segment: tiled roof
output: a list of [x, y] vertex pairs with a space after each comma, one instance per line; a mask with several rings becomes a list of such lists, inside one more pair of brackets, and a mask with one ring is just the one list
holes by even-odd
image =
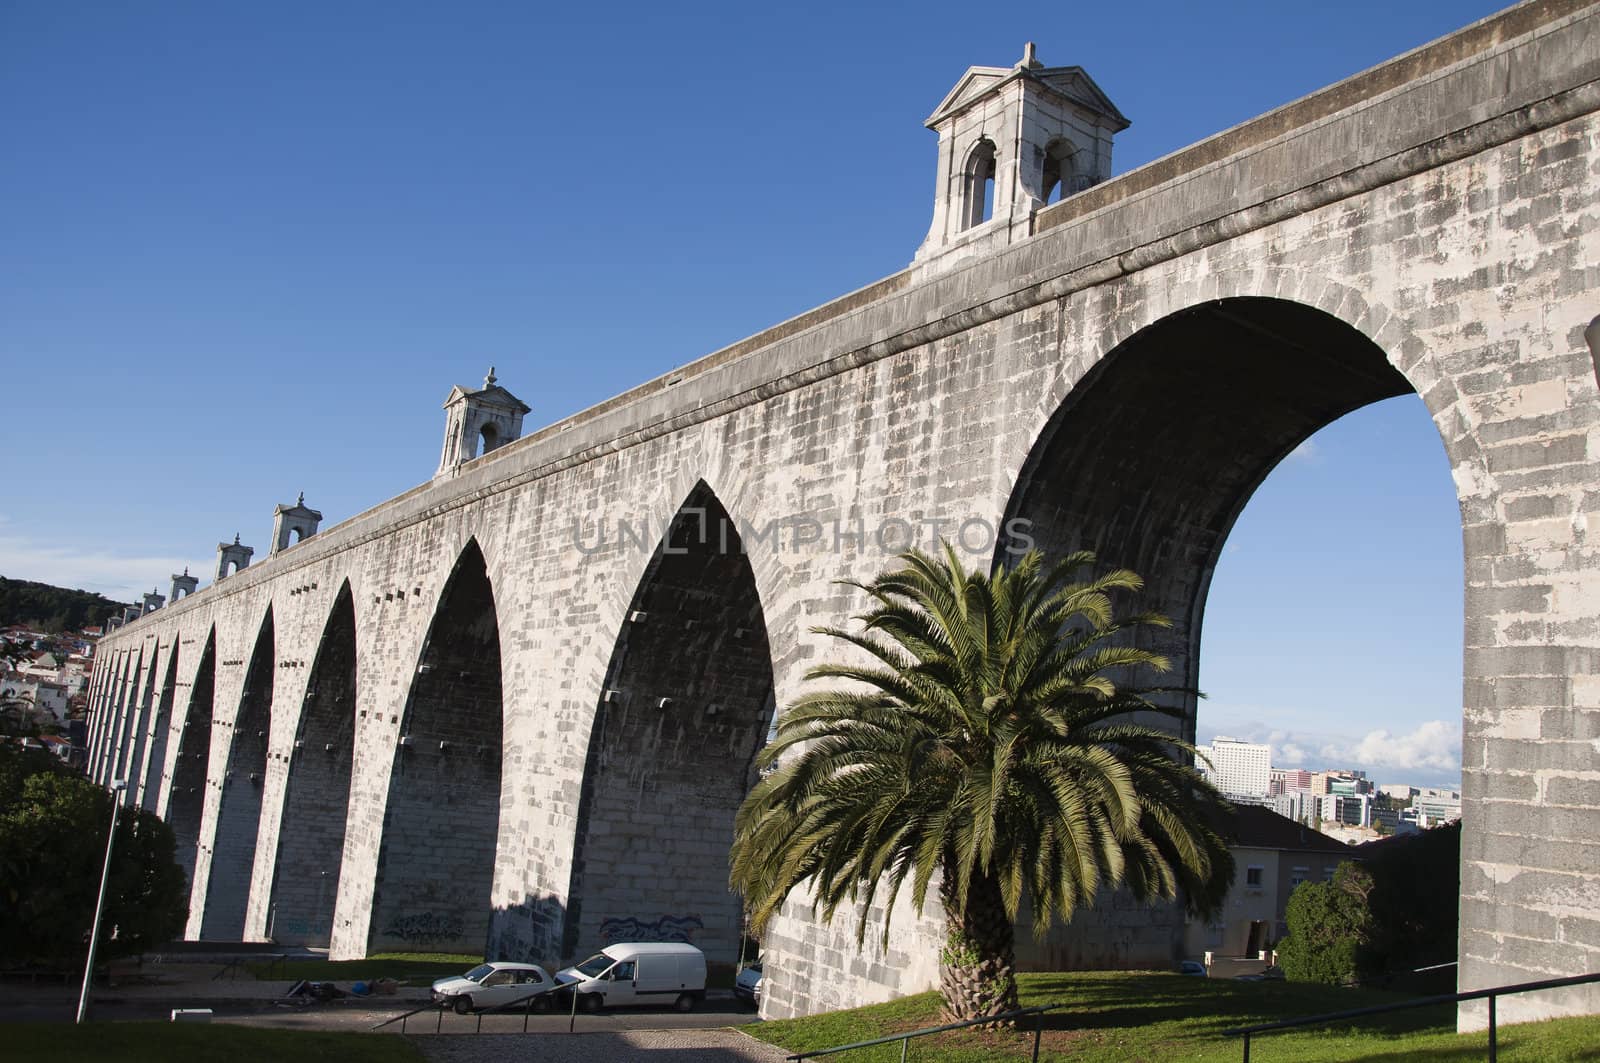
[[1249, 805], [1236, 806], [1236, 816], [1229, 832], [1230, 840], [1241, 846], [1277, 850], [1332, 853], [1357, 858], [1357, 853], [1353, 847], [1285, 817], [1265, 807]]

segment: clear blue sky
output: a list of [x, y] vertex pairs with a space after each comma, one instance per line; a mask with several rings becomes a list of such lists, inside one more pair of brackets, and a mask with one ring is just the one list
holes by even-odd
[[[273, 506], [301, 492], [334, 523], [427, 479], [436, 464], [448, 387], [480, 380], [490, 363], [544, 424], [906, 265], [931, 214], [935, 138], [920, 124], [969, 64], [1010, 65], [1032, 39], [1046, 64], [1082, 64], [1135, 124], [1117, 139], [1115, 169], [1125, 171], [1492, 13], [1494, 3], [1188, 4], [764, 4], [60, 3], [0, 2], [0, 357], [6, 409], [0, 433], [11, 474], [0, 510], [0, 573], [133, 597], [185, 565], [208, 576], [217, 542], [238, 532], [264, 552]], [[1417, 400], [1406, 398], [1337, 423], [1271, 477], [1239, 523], [1216, 578], [1204, 636], [1202, 732], [1277, 738], [1312, 762], [1361, 755], [1378, 776], [1454, 780], [1459, 747], [1460, 535], [1444, 454]], [[1381, 728], [1404, 740], [1362, 742]]]

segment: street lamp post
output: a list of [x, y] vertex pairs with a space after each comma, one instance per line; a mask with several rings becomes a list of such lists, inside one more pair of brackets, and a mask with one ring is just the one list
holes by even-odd
[[113, 798], [112, 816], [105, 859], [89, 944], [88, 954], [75, 1023], [81, 1024], [85, 1022], [103, 908], [108, 881], [118, 813], [121, 801], [121, 793], [126, 787], [125, 780], [113, 780], [109, 788]]

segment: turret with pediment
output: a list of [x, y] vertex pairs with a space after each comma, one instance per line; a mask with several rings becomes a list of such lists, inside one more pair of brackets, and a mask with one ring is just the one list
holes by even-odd
[[305, 505], [305, 497], [302, 491], [294, 505], [278, 504], [274, 511], [274, 521], [269, 556], [285, 549], [316, 534], [322, 517], [321, 513]]
[[486, 454], [520, 437], [523, 418], [531, 409], [499, 384], [492, 366], [481, 389], [471, 389], [458, 385], [453, 387], [443, 406], [447, 413], [447, 422], [440, 464], [435, 476], [443, 476], [482, 454]]
[[1046, 67], [1038, 61], [1030, 41], [1020, 62], [1010, 68], [975, 66], [969, 69], [924, 124], [939, 134], [938, 176], [932, 225], [913, 264], [947, 267], [978, 253], [988, 252], [1032, 235], [1035, 214], [1049, 204], [1110, 177], [1112, 137], [1131, 124], [1079, 66]]

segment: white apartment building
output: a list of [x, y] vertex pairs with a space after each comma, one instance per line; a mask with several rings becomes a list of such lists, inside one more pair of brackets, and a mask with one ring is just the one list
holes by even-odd
[[1269, 792], [1271, 745], [1248, 742], [1226, 736], [1217, 736], [1210, 745], [1198, 746], [1197, 750], [1209, 763], [1209, 768], [1204, 761], [1197, 762], [1197, 766], [1216, 787], [1226, 795], [1265, 798]]

